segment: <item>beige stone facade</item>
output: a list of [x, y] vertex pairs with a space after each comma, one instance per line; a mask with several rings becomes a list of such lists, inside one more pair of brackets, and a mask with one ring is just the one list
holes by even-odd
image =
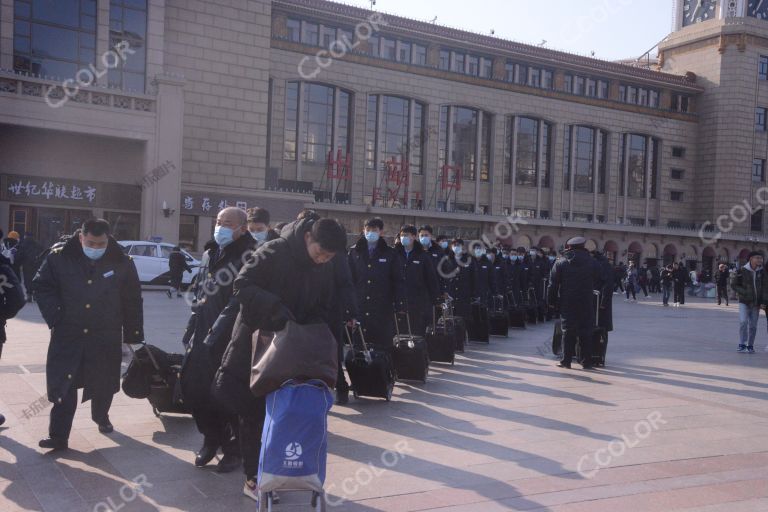
[[[684, 258], [699, 265], [719, 259], [734, 260], [742, 251], [763, 244], [765, 229], [751, 230], [750, 219], [734, 225], [716, 244], [705, 244], [698, 229], [754, 195], [762, 184], [752, 181], [752, 160], [768, 152], [766, 133], [754, 132], [755, 107], [768, 105], [768, 88], [757, 78], [759, 56], [768, 53], [768, 22], [747, 18], [714, 20], [679, 29], [660, 47], [660, 71], [596, 60], [371, 12], [321, 0], [147, 0], [144, 91], [106, 88], [106, 75], [57, 108], [50, 107], [45, 95], [59, 92], [63, 77], [33, 76], [18, 70], [13, 19], [20, 19], [12, 0], [0, 0], [0, 173], [5, 187], [21, 183], [39, 188], [4, 190], [0, 196], [0, 228], [42, 231], [40, 219], [58, 219], [64, 231], [84, 213], [131, 221], [131, 236], [179, 241], [199, 251], [212, 232], [214, 215], [221, 205], [266, 206], [277, 221], [288, 220], [302, 207], [312, 207], [343, 220], [353, 234], [366, 216], [381, 215], [393, 231], [402, 223], [429, 224], [449, 236], [496, 238], [495, 227], [511, 218], [519, 230], [504, 241], [516, 246], [541, 245], [556, 250], [568, 237], [581, 233], [619, 260]], [[97, 183], [108, 194], [134, 197], [136, 201], [78, 203], [71, 199], [39, 196], [45, 178], [69, 191], [81, 181]], [[388, 104], [407, 105], [401, 117], [399, 159], [411, 162], [406, 189], [389, 178], [385, 162], [392, 154]], [[96, 60], [111, 48], [109, 0], [97, 0]], [[350, 160], [348, 180], [328, 172], [326, 159], [341, 147]], [[462, 167], [461, 191], [442, 187], [443, 164]], [[348, 36], [326, 67], [318, 67], [315, 58], [328, 41], [343, 41]], [[473, 126], [447, 122], [471, 113]], [[142, 182], [138, 196], [116, 186], [135, 187]], [[529, 156], [521, 140], [538, 148]], [[523, 125], [535, 128], [535, 137], [523, 133]], [[531, 179], [520, 170], [527, 165], [534, 169]], [[467, 180], [471, 167], [481, 179]], [[388, 189], [397, 191], [397, 201], [389, 200]], [[375, 35], [361, 30], [375, 25]]]

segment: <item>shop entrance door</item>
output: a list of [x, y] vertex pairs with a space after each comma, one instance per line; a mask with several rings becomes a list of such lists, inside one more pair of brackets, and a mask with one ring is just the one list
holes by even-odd
[[[24, 236], [26, 232], [32, 231], [34, 224], [34, 208], [14, 205], [10, 205], [10, 223], [8, 231], [16, 231], [22, 236]], [[32, 234], [37, 235], [37, 232]]]
[[85, 220], [92, 217], [92, 212], [88, 210], [74, 210], [47, 208], [37, 208], [37, 214], [39, 241], [45, 246], [50, 246], [59, 241], [62, 235], [71, 235], [75, 230], [80, 228]]

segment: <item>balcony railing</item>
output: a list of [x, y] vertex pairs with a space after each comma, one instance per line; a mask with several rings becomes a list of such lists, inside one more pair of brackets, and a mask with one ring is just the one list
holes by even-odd
[[[156, 112], [156, 98], [150, 95], [127, 93], [122, 90], [98, 86], [88, 86], [80, 87], [78, 91], [67, 100], [77, 104], [84, 104], [130, 111], [147, 112]], [[27, 98], [35, 98], [57, 105], [65, 99], [65, 92], [61, 83], [50, 79], [19, 73], [5, 69], [0, 69], [0, 95], [14, 95]]]

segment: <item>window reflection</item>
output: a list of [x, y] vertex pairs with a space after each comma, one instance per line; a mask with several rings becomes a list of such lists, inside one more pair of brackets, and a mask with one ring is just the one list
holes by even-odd
[[[440, 152], [439, 165], [461, 166], [463, 179], [473, 181], [477, 180], [478, 163], [480, 163], [480, 181], [488, 181], [490, 173], [491, 132], [492, 116], [482, 111], [482, 126], [480, 123], [481, 111], [464, 107], [450, 107], [451, 114], [449, 119], [449, 107], [444, 105], [441, 109], [440, 124]], [[476, 154], [479, 145], [481, 155]]]
[[126, 54], [126, 59], [120, 62], [116, 68], [109, 70], [108, 77], [110, 86], [143, 93], [145, 89], [146, 63], [147, 0], [111, 0], [110, 15], [110, 43], [113, 48], [124, 40], [134, 53]]
[[[575, 132], [575, 142], [571, 136], [571, 127], [566, 127], [565, 148], [565, 189], [570, 191], [570, 171], [574, 171], [573, 184], [574, 192], [594, 193], [596, 181], [599, 193], [605, 193], [605, 170], [607, 151], [607, 133], [595, 128], [584, 126], [576, 126], [573, 131]], [[594, 161], [597, 155], [597, 162]]]
[[[425, 122], [424, 105], [409, 98], [381, 95], [369, 95], [368, 100], [368, 113], [366, 135], [366, 168], [373, 170], [381, 170], [385, 161], [389, 161], [393, 158], [399, 162], [408, 160], [411, 173], [420, 174], [422, 170], [423, 138], [425, 134], [424, 124]], [[411, 124], [411, 108], [413, 108], [413, 123]], [[379, 101], [381, 105], [379, 112]], [[378, 157], [376, 150], [378, 146]]]

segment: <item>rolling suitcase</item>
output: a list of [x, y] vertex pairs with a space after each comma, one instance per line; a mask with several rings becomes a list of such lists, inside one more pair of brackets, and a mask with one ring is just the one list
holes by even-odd
[[159, 417], [161, 413], [186, 414], [191, 414], [191, 410], [182, 400], [178, 382], [184, 355], [167, 353], [152, 345], [143, 344], [138, 350], [134, 351], [133, 346], [129, 344], [133, 357], [121, 386], [128, 396], [136, 398], [146, 398], [152, 407], [153, 413]]
[[489, 333], [490, 335], [507, 337], [509, 328], [509, 317], [504, 308], [504, 299], [503, 295], [497, 295], [492, 298], [493, 309], [488, 313], [489, 323]]
[[[608, 334], [606, 330], [599, 326], [599, 315], [601, 300], [601, 293], [597, 290], [593, 290], [596, 306], [595, 321], [595, 325], [593, 329], [591, 343], [592, 355], [591, 357], [593, 366], [597, 366], [604, 367], [608, 341]], [[578, 361], [582, 361], [580, 343], [577, 343], [576, 350], [576, 356]]]
[[489, 324], [488, 307], [484, 304], [480, 302], [472, 303], [472, 321], [468, 327], [468, 337], [470, 341], [485, 343], [489, 343]]
[[536, 296], [533, 288], [529, 288], [527, 292], [527, 297], [524, 304], [525, 309], [526, 313], [526, 317], [527, 323], [534, 325], [538, 323], [538, 305], [536, 300]]
[[509, 302], [509, 307], [508, 311], [509, 325], [512, 328], [519, 328], [526, 329], [526, 311], [518, 305], [513, 292], [508, 292]]
[[394, 347], [394, 359], [395, 375], [397, 380], [403, 380], [420, 381], [426, 384], [429, 367], [429, 358], [427, 346], [424, 337], [413, 335], [411, 330], [410, 321], [410, 317], [406, 312], [405, 317], [408, 329], [408, 334], [401, 334], [398, 321], [397, 314], [395, 316], [395, 325], [397, 333], [393, 341]]
[[372, 397], [383, 398], [387, 401], [391, 400], [394, 383], [394, 371], [390, 354], [386, 352], [369, 348], [365, 341], [362, 330], [358, 325], [354, 332], [359, 333], [361, 349], [356, 348], [349, 328], [345, 328], [346, 335], [351, 348], [345, 358], [345, 366], [348, 372], [354, 397]]
[[563, 340], [562, 321], [558, 319], [554, 323], [554, 330], [552, 342], [552, 353], [558, 356], [562, 355], [563, 345]]
[[327, 415], [333, 404], [333, 397], [326, 383], [319, 380], [299, 381], [293, 380], [286, 383], [279, 389], [266, 396], [266, 415], [263, 429], [258, 477], [259, 499], [259, 512], [272, 511], [274, 491], [311, 491], [311, 507], [317, 511], [325, 510], [324, 484], [326, 473], [328, 434], [327, 427]]
[[456, 344], [456, 352], [464, 353], [466, 344], [468, 340], [468, 333], [465, 321], [463, 317], [454, 317], [454, 332]]
[[433, 308], [433, 324], [427, 328], [426, 337], [427, 348], [430, 362], [449, 363], [453, 366], [455, 359], [456, 339], [455, 326], [455, 322], [453, 318], [446, 318], [446, 306], [442, 305], [443, 314], [438, 322]]

